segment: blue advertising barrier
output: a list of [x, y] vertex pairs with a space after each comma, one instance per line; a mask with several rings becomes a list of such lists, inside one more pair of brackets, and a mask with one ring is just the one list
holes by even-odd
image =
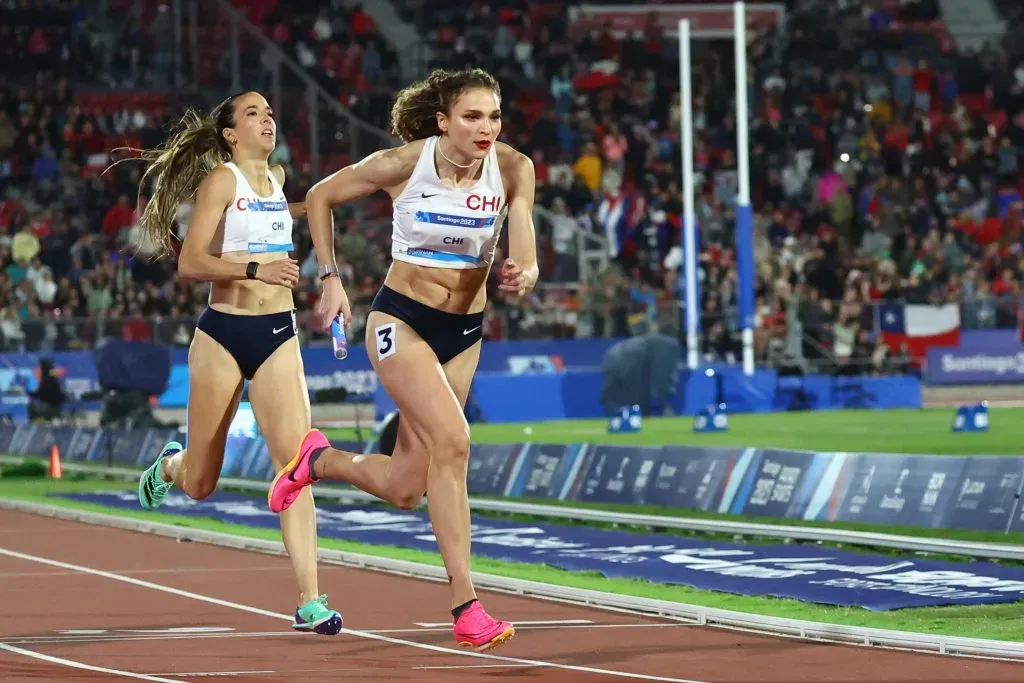
[[[51, 358], [66, 393], [74, 397], [101, 389], [92, 353], [87, 351], [66, 351], [49, 353], [9, 353], [0, 358], [0, 395], [5, 396], [0, 406], [3, 413], [11, 416], [24, 414], [25, 392], [37, 388], [35, 371], [41, 358]], [[345, 388], [351, 394], [371, 401], [377, 386], [377, 376], [373, 371], [364, 347], [351, 347], [348, 358], [343, 361], [336, 360], [328, 347], [302, 348], [302, 355], [308, 387], [313, 390]], [[187, 362], [187, 349], [175, 349], [167, 388], [159, 397], [159, 406], [167, 408], [184, 408], [187, 404], [189, 377]], [[86, 404], [87, 409], [98, 409], [99, 403]]]
[[968, 458], [959, 457], [870, 453], [846, 455], [840, 476], [846, 487], [842, 501], [827, 519], [840, 521], [922, 527], [943, 528], [957, 484], [961, 480]]
[[507, 372], [517, 374], [529, 372], [550, 372], [575, 369], [600, 367], [607, 351], [622, 339], [588, 338], [569, 340], [536, 340], [485, 342], [482, 346], [479, 370], [483, 372]]
[[[967, 564], [856, 553], [804, 545], [750, 545], [574, 526], [490, 519], [472, 516], [472, 549], [476, 556], [505, 561], [557, 567], [574, 572], [598, 572], [608, 578], [636, 579], [750, 596], [783, 597], [830, 605], [853, 606], [879, 611], [928, 606], [1009, 603], [1024, 598], [1024, 569], [980, 562]], [[436, 552], [436, 541], [427, 512], [408, 512], [372, 506], [343, 507], [319, 505], [317, 530], [320, 537]], [[161, 513], [194, 518], [212, 518], [224, 522], [271, 529], [279, 529], [280, 519], [260, 500], [221, 492], [204, 501], [196, 501], [172, 491], [161, 508]], [[129, 491], [105, 491], [96, 493], [62, 494], [62, 498], [125, 509], [137, 509], [136, 493]]]
[[4, 414], [12, 415], [27, 411], [27, 397], [26, 392], [34, 390], [38, 387], [37, 373], [40, 359], [47, 358], [54, 360], [53, 371], [60, 379], [65, 392], [73, 397], [100, 389], [97, 371], [92, 353], [87, 351], [69, 351], [49, 353], [29, 353], [17, 352], [0, 354], [0, 393], [4, 398], [2, 403]]
[[1021, 487], [1024, 480], [1024, 458], [992, 456], [988, 457], [976, 456], [968, 458], [953, 500], [949, 504], [943, 526], [949, 528], [1003, 531], [1007, 526], [1007, 521], [1014, 512], [1021, 494]]
[[[1019, 505], [1024, 479], [1024, 457], [972, 456], [813, 452], [750, 448], [741, 449], [674, 446], [518, 443], [472, 445], [467, 486], [472, 495], [610, 504], [647, 505], [730, 514], [824, 522], [839, 521], [925, 528], [953, 528], [995, 531], [1024, 530], [1024, 512]], [[165, 441], [183, 438], [173, 430], [153, 429], [136, 431], [27, 425], [0, 427], [0, 452], [45, 457], [54, 443], [65, 460], [141, 468], [150, 464]], [[222, 475], [268, 481], [274, 474], [265, 440], [256, 434], [244, 403], [229, 431]], [[335, 441], [334, 446], [352, 452], [369, 452], [373, 442]]]
[[[607, 417], [600, 403], [603, 379], [599, 364], [616, 339], [492, 342], [484, 343], [479, 368], [472, 390], [486, 420], [494, 422], [597, 418]], [[920, 382], [911, 377], [853, 378], [810, 377], [800, 378], [778, 378], [773, 370], [759, 370], [749, 378], [736, 366], [718, 365], [692, 373], [681, 370], [678, 394], [670, 404], [677, 414], [692, 416], [711, 403], [725, 402], [730, 414], [795, 409], [921, 407]], [[23, 422], [26, 417], [26, 392], [37, 387], [35, 372], [41, 357], [52, 358], [66, 392], [73, 397], [101, 389], [92, 353], [88, 351], [66, 351], [49, 353], [9, 353], [0, 358], [0, 412]], [[357, 400], [374, 401], [380, 418], [394, 407], [380, 387], [364, 346], [352, 346], [346, 359], [337, 361], [328, 347], [305, 347], [301, 350], [308, 388], [312, 391], [344, 388]], [[189, 380], [186, 348], [175, 348], [167, 389], [158, 397], [161, 408], [184, 408], [187, 404]], [[98, 410], [98, 402], [84, 407]]]
[[[855, 408], [878, 409], [901, 408], [921, 408], [921, 382], [913, 376], [840, 378], [820, 376], [778, 379], [773, 371], [758, 370], [752, 378], [746, 378], [740, 370], [725, 372], [720, 383], [701, 372], [682, 370], [679, 379], [680, 390], [670, 406], [678, 415], [694, 416], [709, 405], [719, 403], [720, 391], [729, 413], [782, 411], [796, 408], [794, 395], [801, 390], [808, 403], [802, 408], [816, 410]], [[603, 377], [601, 371], [580, 369], [548, 374], [522, 374], [479, 372], [473, 380], [472, 392], [484, 420], [493, 423], [606, 418], [607, 414], [600, 402]], [[397, 406], [379, 385], [375, 394], [375, 414], [380, 420]]]
[[[537, 374], [598, 367], [606, 351], [619, 339], [584, 339], [572, 340], [489, 342], [483, 345], [479, 367], [481, 373]], [[39, 353], [5, 353], [0, 360], [0, 413], [21, 417], [26, 414], [24, 392], [36, 388], [35, 371], [41, 358], [52, 359], [66, 393], [74, 397], [101, 389], [92, 351], [58, 351]], [[308, 386], [311, 391], [343, 388], [356, 397], [371, 401], [377, 390], [377, 379], [370, 362], [364, 345], [350, 346], [348, 358], [338, 361], [328, 346], [303, 347], [301, 352]], [[167, 389], [159, 398], [160, 406], [170, 408], [182, 408], [187, 405], [188, 385], [187, 348], [174, 348], [172, 356], [172, 367]], [[88, 408], [96, 408], [99, 404], [91, 404]]]
[[722, 510], [722, 502], [738, 460], [746, 451], [736, 449], [716, 448], [694, 448], [679, 446], [666, 446], [655, 450], [659, 450], [661, 459], [648, 486], [644, 499], [647, 504], [665, 507], [677, 507], [708, 512], [727, 511], [728, 505]]
[[931, 348], [927, 351], [926, 378], [930, 384], [973, 384], [1024, 383], [1024, 348], [1018, 331], [1014, 329], [995, 329], [991, 330], [965, 330], [961, 332], [960, 343], [956, 348]]
[[562, 497], [584, 502], [635, 504], [645, 504], [653, 475], [663, 459], [662, 449], [655, 447], [638, 447], [603, 445], [591, 446], [587, 459], [579, 467], [580, 475], [570, 484], [569, 495]]

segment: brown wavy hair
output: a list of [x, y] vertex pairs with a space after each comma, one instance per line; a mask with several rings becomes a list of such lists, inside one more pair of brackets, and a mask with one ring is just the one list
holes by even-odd
[[441, 134], [436, 117], [437, 112], [448, 114], [460, 95], [466, 91], [477, 88], [491, 89], [500, 99], [500, 86], [494, 77], [482, 69], [476, 68], [457, 71], [433, 70], [425, 80], [412, 84], [398, 93], [391, 111], [390, 123], [393, 133], [406, 142], [422, 139]]
[[154, 259], [173, 256], [175, 215], [179, 205], [192, 200], [200, 184], [215, 168], [231, 159], [233, 150], [223, 135], [224, 130], [235, 126], [235, 101], [245, 93], [239, 93], [229, 97], [216, 106], [209, 115], [203, 115], [190, 108], [181, 118], [164, 144], [151, 150], [138, 150], [147, 167], [140, 182], [140, 194], [149, 181], [153, 180], [153, 192], [139, 219], [142, 235], [139, 243], [147, 242], [155, 246]]

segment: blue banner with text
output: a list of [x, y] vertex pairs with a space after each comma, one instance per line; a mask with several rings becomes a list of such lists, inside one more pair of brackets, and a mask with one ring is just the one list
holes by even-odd
[[[609, 349], [622, 340], [610, 339], [487, 342], [482, 347], [480, 363], [472, 385], [474, 408], [490, 423], [607, 417], [607, 409], [601, 402], [604, 379], [601, 363]], [[680, 370], [676, 395], [668, 401], [677, 414], [692, 415], [709, 404], [725, 401], [732, 413], [812, 409], [920, 407], [921, 383], [916, 377], [876, 377], [838, 378], [822, 376], [778, 377], [772, 369], [758, 369], [753, 377], [744, 376], [740, 368], [723, 364], [714, 368], [714, 373]], [[0, 357], [0, 412], [19, 421], [27, 421], [27, 392], [35, 388], [40, 358], [50, 358], [67, 394], [73, 397], [102, 390], [92, 351], [60, 351], [45, 353], [8, 353]], [[303, 347], [301, 353], [307, 386], [310, 391], [345, 389], [351, 400], [375, 403], [378, 418], [392, 409], [394, 404], [381, 388], [364, 346], [351, 346], [347, 358], [338, 361], [327, 346]], [[189, 372], [186, 347], [173, 349], [166, 388], [156, 398], [161, 408], [185, 408], [188, 402]], [[101, 405], [94, 401], [86, 407], [95, 410]]]
[[1024, 383], [1024, 344], [1017, 329], [990, 329], [985, 330], [962, 330], [958, 347], [932, 347], [927, 350], [926, 377], [929, 384], [973, 384]]
[[[467, 484], [471, 495], [612, 505], [643, 505], [766, 518], [831, 522], [835, 521], [926, 528], [954, 528], [993, 531], [1024, 531], [1024, 511], [1019, 504], [1024, 482], [1024, 457], [912, 455], [908, 454], [819, 453], [750, 448], [742, 449], [673, 446], [657, 447], [585, 444], [510, 443], [472, 445]], [[54, 444], [65, 461], [142, 468], [150, 464], [166, 441], [184, 438], [173, 429], [136, 430], [0, 425], [0, 453], [46, 457]], [[229, 430], [221, 476], [268, 481], [273, 475], [273, 466], [265, 441], [253, 428], [250, 409], [244, 402]], [[374, 447], [372, 442], [334, 441], [335, 447], [362, 454]]]
[[[588, 527], [509, 521], [472, 516], [472, 542], [474, 555], [497, 560], [557, 567], [574, 572], [597, 572], [606, 577], [640, 580], [750, 596], [783, 597], [824, 604], [859, 607], [879, 611], [928, 606], [1006, 603], [1024, 599], [1024, 570], [987, 563], [964, 564], [856, 553], [805, 545], [748, 545], [653, 534], [641, 534]], [[436, 542], [427, 512], [407, 512], [381, 506], [334, 507], [321, 505], [317, 508], [319, 537], [435, 552]], [[270, 529], [279, 529], [279, 516], [269, 511], [264, 500], [222, 493], [200, 502], [174, 491], [160, 509], [166, 514], [209, 519]], [[60, 497], [124, 509], [137, 509], [137, 497], [134, 491], [105, 491], [96, 493], [64, 494]]]

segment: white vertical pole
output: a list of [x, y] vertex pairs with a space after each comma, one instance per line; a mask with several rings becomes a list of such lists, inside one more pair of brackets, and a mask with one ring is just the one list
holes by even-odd
[[738, 189], [736, 217], [737, 272], [739, 289], [738, 304], [743, 352], [743, 369], [745, 376], [753, 375], [755, 369], [753, 343], [754, 299], [753, 218], [750, 193], [749, 158], [747, 47], [747, 32], [745, 2], [734, 2], [734, 51], [735, 61]]
[[746, 31], [745, 2], [734, 2], [734, 43], [738, 152], [737, 156], [739, 189], [738, 202], [742, 205], [750, 205], [748, 132], [748, 103]]
[[684, 217], [683, 236], [684, 268], [687, 358], [687, 367], [692, 370], [697, 368], [699, 359], [698, 338], [700, 310], [696, 265], [698, 260], [696, 235], [694, 179], [693, 174], [693, 139], [690, 37], [690, 25], [688, 20], [679, 20], [678, 25], [680, 75], [682, 164]]

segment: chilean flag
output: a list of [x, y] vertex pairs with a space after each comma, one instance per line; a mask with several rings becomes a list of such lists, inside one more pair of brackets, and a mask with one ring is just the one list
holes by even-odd
[[933, 346], [942, 347], [958, 346], [960, 342], [960, 313], [958, 304], [948, 304], [939, 306], [911, 304], [879, 304], [878, 309], [878, 327], [883, 340], [892, 351], [898, 350], [901, 344], [906, 343], [912, 357], [919, 359], [924, 357], [928, 348]]

